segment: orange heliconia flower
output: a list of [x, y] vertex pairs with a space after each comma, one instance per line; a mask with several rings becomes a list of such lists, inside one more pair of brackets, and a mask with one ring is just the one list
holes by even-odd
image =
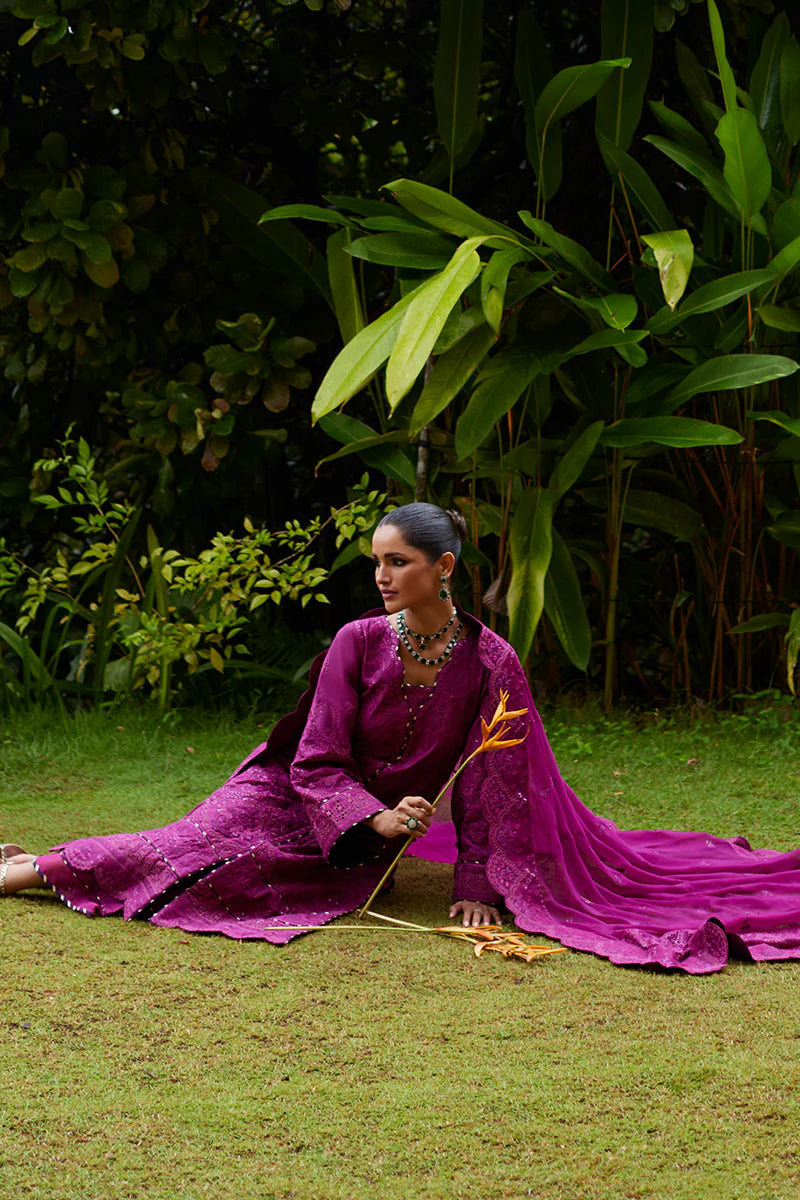
[[526, 740], [527, 732], [523, 738], [507, 738], [509, 721], [527, 715], [529, 709], [525, 708], [518, 710], [508, 711], [507, 706], [509, 692], [500, 689], [500, 701], [489, 724], [481, 717], [482, 739], [477, 751], [478, 753], [490, 750], [505, 748], [521, 744]]

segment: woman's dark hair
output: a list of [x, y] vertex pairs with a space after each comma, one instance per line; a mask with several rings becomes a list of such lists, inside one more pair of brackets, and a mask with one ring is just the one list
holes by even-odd
[[448, 550], [458, 561], [462, 543], [468, 534], [464, 516], [455, 510], [441, 508], [430, 503], [416, 502], [392, 510], [381, 519], [377, 527], [390, 526], [397, 528], [409, 545], [423, 552], [432, 563]]

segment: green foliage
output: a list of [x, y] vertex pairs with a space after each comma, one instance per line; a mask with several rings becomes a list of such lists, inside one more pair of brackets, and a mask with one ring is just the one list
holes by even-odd
[[18, 657], [22, 672], [17, 680], [4, 660], [8, 699], [38, 700], [64, 690], [90, 694], [98, 700], [108, 693], [126, 694], [144, 685], [156, 693], [163, 713], [183, 681], [176, 667], [187, 677], [209, 669], [221, 673], [245, 664], [251, 673], [271, 674], [253, 660], [247, 643], [253, 638], [252, 615], [264, 605], [292, 601], [304, 608], [310, 601], [329, 602], [321, 589], [329, 571], [314, 562], [314, 544], [328, 522], [334, 527], [336, 547], [341, 549], [375, 527], [386, 498], [370, 488], [365, 475], [348, 504], [304, 525], [294, 519], [278, 530], [259, 529], [246, 517], [242, 535], [218, 533], [196, 558], [162, 547], [152, 527], [147, 529], [147, 553], [136, 557], [129, 548], [140, 513], [127, 502], [112, 501], [86, 441], [65, 439], [60, 454], [36, 464], [49, 489], [36, 498], [46, 509], [69, 511], [73, 535], [56, 548], [53, 562], [39, 569], [28, 569], [19, 557], [0, 544], [0, 594], [23, 587], [15, 630], [0, 624], [0, 642]]

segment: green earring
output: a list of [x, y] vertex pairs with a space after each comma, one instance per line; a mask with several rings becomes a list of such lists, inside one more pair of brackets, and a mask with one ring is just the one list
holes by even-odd
[[447, 586], [448, 578], [443, 575], [440, 580], [441, 584], [439, 595], [439, 600], [446, 601], [451, 597]]

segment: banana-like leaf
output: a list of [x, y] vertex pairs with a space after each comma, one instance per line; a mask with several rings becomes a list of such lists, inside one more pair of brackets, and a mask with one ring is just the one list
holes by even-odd
[[676, 37], [675, 42], [675, 55], [680, 79], [695, 110], [706, 129], [708, 135], [712, 137], [716, 121], [711, 113], [714, 97], [708, 75], [693, 52]]
[[569, 300], [582, 310], [597, 313], [608, 326], [615, 330], [625, 330], [637, 316], [638, 303], [635, 297], [629, 294], [609, 293], [596, 296], [583, 295], [579, 296], [556, 287], [552, 290]]
[[800, 364], [786, 357], [775, 355], [736, 354], [722, 356], [706, 361], [695, 368], [669, 393], [668, 399], [675, 406], [701, 393], [747, 388], [776, 379], [790, 376], [798, 370]]
[[770, 267], [775, 273], [779, 282], [800, 263], [800, 234], [782, 248], [771, 260]]
[[[548, 81], [537, 98], [534, 113], [537, 143], [536, 156], [532, 164], [536, 173], [540, 192], [545, 201], [550, 199], [560, 183], [561, 167], [560, 136], [560, 122], [563, 117], [596, 95], [601, 86], [615, 69], [628, 67], [631, 61], [629, 57], [564, 68]], [[549, 152], [549, 146], [554, 136], [557, 140], [557, 156]]]
[[481, 304], [485, 319], [495, 332], [499, 333], [504, 307], [508, 276], [513, 267], [530, 258], [529, 253], [521, 247], [494, 252], [482, 273], [481, 282]]
[[543, 88], [552, 77], [552, 70], [543, 32], [531, 9], [523, 5], [518, 16], [514, 66], [515, 82], [522, 101], [525, 119], [527, 157], [540, 182], [544, 196], [553, 195], [560, 184], [562, 171], [562, 141], [560, 124], [556, 124], [551, 130], [542, 154], [538, 142], [535, 114], [536, 101]]
[[737, 108], [724, 114], [717, 127], [716, 134], [724, 153], [724, 177], [749, 226], [753, 227], [753, 221], [760, 213], [770, 193], [772, 186], [772, 170], [767, 149], [755, 117], [745, 109]]
[[766, 528], [769, 534], [780, 543], [788, 546], [796, 552], [800, 552], [800, 513], [794, 512], [785, 512], [780, 514], [774, 522]]
[[506, 351], [493, 358], [474, 389], [468, 405], [456, 424], [455, 441], [456, 456], [459, 460], [468, 459], [490, 435], [496, 424], [513, 406], [543, 366], [545, 360], [542, 356]]
[[544, 588], [552, 552], [552, 530], [553, 498], [547, 488], [528, 488], [522, 492], [509, 523], [509, 548], [513, 572], [507, 596], [509, 619], [509, 640], [523, 662], [528, 657], [544, 606]]
[[524, 240], [510, 228], [486, 218], [466, 205], [441, 190], [409, 180], [401, 179], [385, 185], [401, 206], [433, 227], [462, 238], [481, 237], [503, 240], [495, 246], [494, 240], [488, 244], [494, 248], [505, 248], [503, 243], [507, 241], [514, 245], [522, 244]]
[[[738, 223], [741, 217], [741, 211], [723, 174], [709, 157], [655, 135], [649, 135], [643, 139], [655, 146], [674, 162], [700, 181], [713, 200]], [[756, 215], [751, 219], [751, 226], [757, 233], [766, 234], [767, 230], [763, 217]]]
[[424, 426], [433, 421], [451, 402], [484, 360], [496, 338], [494, 331], [485, 324], [475, 329], [444, 354], [438, 358], [412, 413], [409, 429], [410, 436], [416, 436]]
[[653, 333], [660, 334], [680, 323], [683, 319], [706, 312], [714, 311], [741, 298], [765, 284], [775, 284], [779, 281], [771, 267], [763, 269], [738, 272], [704, 285], [685, 299], [678, 310], [673, 313], [663, 310], [655, 314], [648, 323], [648, 329]]
[[634, 375], [625, 393], [625, 399], [626, 405], [641, 403], [674, 387], [688, 374], [691, 368], [685, 364], [671, 363], [661, 363], [656, 361], [643, 370]]
[[574, 486], [590, 459], [597, 445], [603, 429], [603, 421], [595, 421], [583, 431], [560, 459], [553, 471], [548, 482], [548, 487], [553, 497], [554, 504], [558, 503], [565, 493]]
[[409, 391], [424, 368], [448, 316], [464, 292], [477, 277], [481, 269], [481, 262], [476, 250], [486, 239], [482, 237], [469, 239], [458, 248], [446, 268], [425, 283], [406, 311], [394, 346], [391, 351], [386, 369], [386, 393], [388, 402], [392, 411]]
[[790, 623], [790, 613], [770, 613], [758, 615], [736, 625], [728, 631], [732, 634], [746, 634], [755, 633], [778, 627], [788, 627]]
[[604, 0], [601, 10], [601, 53], [604, 59], [631, 57], [628, 69], [617, 69], [603, 84], [597, 96], [595, 131], [600, 136], [605, 137], [624, 151], [629, 147], [639, 122], [652, 60], [654, 30], [652, 6], [639, 0]]
[[[661, 492], [633, 489], [627, 492], [622, 518], [625, 523], [644, 528], [656, 528], [684, 541], [703, 534], [703, 524], [697, 512], [687, 504]], [[580, 488], [580, 495], [590, 504], [603, 511], [607, 506], [608, 499], [606, 488]]]
[[564, 360], [600, 349], [634, 347], [641, 341], [648, 336], [648, 330], [628, 330], [606, 329], [593, 333], [576, 345], [564, 356]]
[[800, 198], [790, 197], [778, 206], [773, 217], [772, 224], [772, 243], [775, 251], [779, 252], [795, 239], [800, 237]]
[[769, 327], [785, 332], [800, 332], [800, 310], [777, 305], [762, 305], [756, 310], [763, 323]]
[[708, 155], [709, 147], [703, 134], [696, 130], [686, 118], [670, 108], [662, 101], [648, 101], [649, 107], [663, 129], [673, 136], [679, 144], [702, 155]]
[[655, 230], [672, 229], [675, 223], [662, 197], [646, 172], [634, 159], [602, 134], [598, 133], [598, 144], [607, 168], [612, 179], [619, 182], [632, 205], [643, 213]]
[[402, 268], [437, 270], [445, 266], [452, 256], [454, 249], [453, 241], [437, 234], [420, 231], [405, 233], [380, 233], [355, 239], [351, 244], [349, 251], [352, 256], [374, 263]]
[[331, 305], [332, 301], [329, 289], [325, 259], [306, 237], [287, 220], [263, 225], [258, 224], [263, 214], [264, 200], [255, 192], [215, 171], [209, 181], [209, 197], [218, 215], [220, 227], [227, 237], [257, 261], [263, 263], [287, 278], [315, 290]]
[[350, 227], [354, 225], [352, 219], [337, 210], [309, 204], [288, 204], [290, 205], [279, 206], [262, 213], [258, 220], [259, 226], [277, 220], [305, 219], [330, 224], [338, 224]]
[[519, 212], [519, 217], [541, 242], [553, 250], [571, 267], [598, 286], [610, 291], [614, 290], [614, 280], [610, 275], [585, 249], [580, 243], [556, 232], [551, 223], [535, 218], [528, 210]]
[[687, 285], [694, 258], [694, 248], [688, 232], [684, 229], [656, 233], [642, 236], [641, 240], [653, 250], [658, 268], [663, 295], [668, 306], [673, 310], [683, 294]]
[[348, 227], [334, 232], [327, 240], [327, 256], [328, 274], [334, 310], [342, 339], [345, 344], [352, 340], [364, 327], [364, 317], [355, 274], [353, 259], [347, 251], [350, 245], [352, 234]]
[[388, 476], [413, 489], [416, 481], [414, 466], [405, 453], [394, 443], [405, 436], [399, 431], [380, 435], [368, 425], [342, 413], [332, 413], [320, 420], [321, 427], [328, 436], [344, 444], [342, 449], [324, 457], [316, 466], [357, 453], [365, 464], [381, 471]]
[[583, 601], [578, 575], [566, 544], [557, 531], [552, 529], [552, 551], [544, 588], [544, 608], [569, 659], [578, 669], [585, 671], [589, 663], [592, 641], [591, 628]]
[[467, 145], [477, 124], [483, 27], [482, 22], [482, 0], [441, 0], [439, 11], [439, 39], [434, 69], [433, 88], [438, 132], [449, 156], [452, 160]]
[[771, 145], [776, 146], [780, 140], [782, 125], [780, 95], [780, 70], [782, 50], [791, 37], [789, 22], [785, 13], [780, 13], [763, 38], [761, 50], [750, 79], [749, 93], [753, 102], [754, 114], [760, 128]]
[[622, 419], [606, 427], [600, 438], [601, 444], [613, 447], [628, 448], [649, 443], [680, 448], [713, 445], [732, 445], [740, 443], [743, 439], [742, 435], [727, 427], [691, 418], [662, 416], [654, 417]]
[[334, 360], [321, 383], [312, 405], [312, 419], [316, 421], [338, 408], [365, 386], [388, 358], [395, 343], [404, 317], [409, 306], [427, 284], [423, 283], [395, 304], [392, 308], [363, 329], [347, 343]]
[[783, 124], [788, 139], [793, 148], [800, 140], [800, 46], [793, 35], [784, 46], [780, 63], [780, 105]]
[[779, 410], [773, 410], [767, 411], [757, 410], [747, 412], [748, 419], [755, 420], [763, 420], [768, 421], [782, 428], [796, 437], [800, 438], [800, 419], [791, 417]]
[[720, 16], [715, 0], [707, 0], [709, 13], [709, 22], [720, 81], [722, 86], [725, 107], [727, 112], [731, 112], [737, 108], [737, 90], [734, 76], [726, 56], [724, 33]]

